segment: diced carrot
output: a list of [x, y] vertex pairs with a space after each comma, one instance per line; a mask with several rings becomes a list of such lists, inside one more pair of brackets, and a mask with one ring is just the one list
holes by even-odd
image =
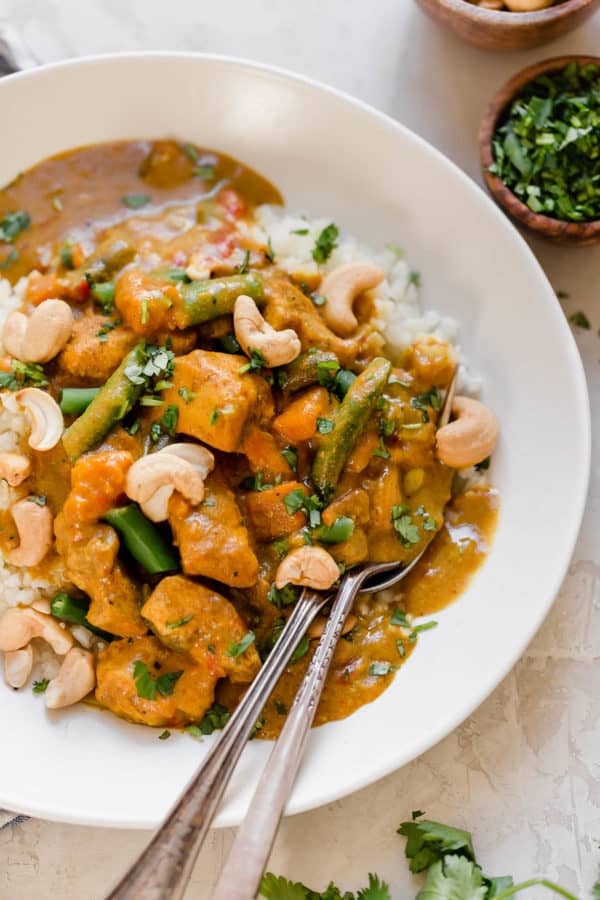
[[48, 299], [56, 298], [60, 298], [61, 292], [58, 276], [51, 274], [44, 274], [34, 273], [30, 276], [25, 296], [25, 301], [37, 307], [42, 302]]
[[324, 387], [318, 386], [305, 391], [293, 400], [273, 422], [274, 429], [286, 440], [293, 444], [312, 439], [317, 432], [317, 418], [325, 418], [332, 415], [336, 407], [336, 402]]
[[246, 498], [246, 506], [248, 517], [258, 541], [269, 541], [301, 528], [306, 522], [305, 514], [301, 511], [290, 514], [283, 500], [291, 492], [298, 489], [305, 490], [303, 485], [298, 482], [289, 482], [266, 490], [249, 493]]
[[243, 452], [247, 456], [251, 470], [255, 474], [262, 473], [266, 481], [271, 480], [278, 476], [285, 478], [293, 477], [292, 470], [286, 459], [282, 455], [272, 435], [252, 425], [244, 439], [243, 446]]

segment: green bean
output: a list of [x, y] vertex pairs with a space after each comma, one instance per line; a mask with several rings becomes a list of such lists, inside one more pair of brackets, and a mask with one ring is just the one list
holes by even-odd
[[76, 419], [63, 436], [63, 446], [71, 462], [100, 442], [118, 421], [123, 419], [135, 404], [144, 386], [144, 379], [140, 377], [141, 384], [134, 383], [127, 375], [128, 370], [141, 369], [145, 362], [144, 344], [140, 343], [126, 356], [80, 417]]
[[66, 415], [78, 415], [84, 412], [99, 392], [100, 388], [65, 388], [61, 391], [60, 400], [60, 407], [62, 412]]
[[344, 369], [340, 369], [337, 373], [335, 378], [334, 389], [335, 392], [341, 399], [345, 396], [357, 377], [352, 371]]
[[263, 282], [255, 273], [241, 274], [207, 280], [197, 281], [180, 285], [180, 302], [173, 309], [174, 318], [178, 328], [183, 329], [209, 321], [220, 316], [232, 313], [237, 297], [244, 293], [257, 301], [263, 298]]
[[315, 383], [320, 383], [326, 386], [331, 386], [340, 367], [337, 357], [334, 353], [314, 349], [301, 354], [292, 362], [278, 370], [278, 384], [287, 394], [296, 392]]
[[334, 491], [344, 466], [357, 441], [365, 427], [387, 382], [392, 364], [384, 358], [375, 358], [367, 366], [350, 387], [339, 408], [333, 416], [334, 429], [323, 436], [312, 466], [312, 479], [318, 491], [324, 498], [328, 498]]
[[87, 612], [89, 604], [85, 605], [82, 601], [76, 600], [66, 593], [60, 592], [55, 595], [50, 604], [52, 614], [57, 618], [71, 623], [81, 625], [106, 640], [112, 640], [114, 636], [90, 624], [87, 618]]
[[146, 571], [152, 574], [156, 574], [178, 570], [179, 566], [177, 558], [173, 550], [164, 540], [160, 532], [142, 513], [136, 504], [112, 509], [104, 515], [103, 519], [117, 531], [125, 547], [134, 559], [138, 561]]

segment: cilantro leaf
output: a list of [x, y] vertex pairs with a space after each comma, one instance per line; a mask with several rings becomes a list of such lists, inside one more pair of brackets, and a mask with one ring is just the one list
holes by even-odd
[[157, 693], [156, 683], [150, 672], [146, 663], [140, 660], [134, 660], [133, 676], [138, 697], [150, 700], [155, 700]]
[[368, 887], [359, 890], [357, 894], [356, 900], [391, 900], [389, 891], [389, 887], [387, 883], [379, 879], [376, 875], [369, 873], [369, 883]]
[[11, 244], [21, 232], [29, 228], [30, 224], [30, 216], [25, 212], [22, 210], [6, 214], [0, 221], [0, 240]]
[[333, 223], [331, 223], [323, 229], [318, 236], [312, 251], [312, 258], [319, 264], [325, 263], [329, 258], [337, 245], [339, 234], [339, 228]]
[[43, 679], [34, 681], [32, 689], [34, 694], [40, 694], [45, 692], [49, 684], [49, 679], [45, 678]]
[[449, 856], [434, 863], [428, 870], [426, 883], [417, 896], [416, 900], [485, 900], [487, 891], [480, 868], [473, 862], [463, 856]]
[[121, 197], [121, 202], [127, 207], [134, 210], [142, 208], [148, 204], [151, 199], [149, 195], [140, 193], [129, 193]]
[[406, 857], [410, 859], [410, 872], [417, 873], [422, 871], [449, 853], [459, 853], [463, 855], [469, 860], [474, 861], [475, 857], [470, 833], [466, 831], [441, 824], [434, 821], [422, 819], [418, 821], [404, 821], [398, 829], [398, 833], [406, 837], [407, 841], [405, 852]]
[[271, 873], [266, 873], [263, 877], [259, 891], [261, 897], [267, 898], [267, 900], [308, 900], [316, 895], [308, 888], [299, 882], [295, 883], [288, 880], [281, 876], [276, 876]]
[[255, 641], [255, 633], [249, 630], [241, 639], [239, 642], [231, 642], [227, 655], [232, 658], [236, 658], [243, 654]]

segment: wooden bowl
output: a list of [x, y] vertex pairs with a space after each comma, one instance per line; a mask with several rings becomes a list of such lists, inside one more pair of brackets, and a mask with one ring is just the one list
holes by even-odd
[[485, 49], [496, 50], [510, 50], [534, 47], [555, 39], [577, 27], [600, 6], [600, 0], [568, 0], [546, 9], [529, 13], [485, 10], [463, 0], [416, 0], [422, 9], [435, 21], [452, 31], [463, 40]]
[[513, 100], [527, 84], [541, 75], [563, 69], [569, 62], [576, 62], [583, 65], [591, 63], [600, 66], [600, 57], [572, 55], [545, 60], [529, 67], [515, 75], [494, 97], [482, 122], [479, 135], [480, 157], [483, 174], [487, 187], [495, 200], [514, 221], [536, 235], [560, 244], [587, 245], [600, 242], [600, 219], [578, 223], [566, 221], [535, 213], [524, 204], [498, 176], [489, 172], [489, 168], [493, 162], [492, 139], [504, 112]]

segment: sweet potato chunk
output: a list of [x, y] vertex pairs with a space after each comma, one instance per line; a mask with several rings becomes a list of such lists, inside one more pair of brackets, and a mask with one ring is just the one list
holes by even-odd
[[292, 469], [287, 461], [280, 451], [272, 434], [255, 426], [251, 426], [246, 435], [243, 445], [243, 452], [247, 457], [251, 471], [255, 474], [261, 473], [266, 481], [270, 481], [279, 476], [284, 479], [293, 477]]
[[[268, 385], [261, 377], [247, 373], [240, 374], [239, 369], [248, 361], [245, 357], [201, 350], [197, 350], [177, 359], [173, 379], [173, 387], [163, 392], [163, 398], [166, 404], [176, 405], [179, 409], [178, 432], [187, 434], [209, 445], [228, 452], [240, 451], [245, 428], [252, 421], [272, 414], [272, 399]], [[180, 395], [179, 390], [184, 388], [185, 398]]]
[[230, 649], [242, 640], [249, 631], [234, 607], [225, 597], [203, 585], [195, 583], [181, 576], [172, 576], [163, 579], [157, 586], [143, 607], [141, 612], [163, 644], [177, 651], [186, 652], [196, 660], [203, 663], [207, 661], [221, 677], [227, 675], [233, 682], [248, 682], [252, 680], [260, 667], [260, 659], [254, 643], [237, 656]]
[[205, 481], [205, 499], [198, 507], [192, 507], [177, 491], [173, 494], [169, 506], [169, 519], [176, 543], [179, 547], [184, 573], [192, 575], [202, 575], [238, 588], [249, 587], [256, 583], [258, 574], [258, 561], [250, 545], [248, 531], [243, 524], [241, 514], [233, 494], [219, 473], [213, 473]]
[[246, 498], [246, 506], [249, 520], [259, 541], [269, 541], [303, 527], [306, 522], [306, 517], [302, 510], [290, 515], [284, 503], [284, 499], [291, 491], [299, 489], [306, 491], [303, 484], [293, 481], [266, 490], [249, 493]]
[[95, 384], [103, 384], [119, 365], [123, 358], [136, 343], [136, 335], [123, 325], [108, 329], [107, 324], [115, 321], [110, 317], [88, 312], [75, 320], [71, 338], [58, 357], [58, 366], [61, 371], [80, 378], [89, 380]]
[[[215, 685], [217, 677], [205, 660], [192, 660], [189, 656], [175, 652], [164, 647], [157, 638], [149, 636], [130, 640], [114, 641], [99, 653], [96, 672], [97, 676], [96, 700], [118, 716], [131, 722], [152, 726], [180, 726], [199, 721], [213, 702]], [[137, 660], [147, 667], [147, 674], [157, 686], [155, 699], [148, 699], [138, 695], [139, 686], [134, 677], [134, 665]], [[177, 679], [171, 682], [172, 693], [165, 695], [160, 691], [160, 677], [170, 673], [181, 673]]]
[[115, 304], [125, 324], [140, 336], [151, 337], [167, 327], [169, 322], [169, 311], [177, 297], [177, 287], [163, 279], [148, 275], [135, 269], [129, 269], [123, 273], [117, 282], [115, 292]]
[[317, 434], [317, 419], [330, 417], [335, 411], [337, 404], [328, 392], [325, 387], [318, 386], [310, 388], [291, 401], [281, 414], [276, 417], [273, 422], [273, 428], [286, 440], [294, 445], [302, 441], [310, 440]]
[[85, 456], [78, 460], [71, 473], [71, 490], [54, 524], [57, 551], [63, 557], [68, 578], [91, 598], [88, 618], [91, 624], [122, 637], [132, 637], [145, 634], [147, 629], [139, 613], [141, 594], [139, 587], [127, 575], [117, 557], [119, 541], [114, 530], [107, 525], [98, 522], [99, 518], [114, 505], [123, 493], [126, 473], [132, 462], [132, 455], [123, 451], [106, 451]]

